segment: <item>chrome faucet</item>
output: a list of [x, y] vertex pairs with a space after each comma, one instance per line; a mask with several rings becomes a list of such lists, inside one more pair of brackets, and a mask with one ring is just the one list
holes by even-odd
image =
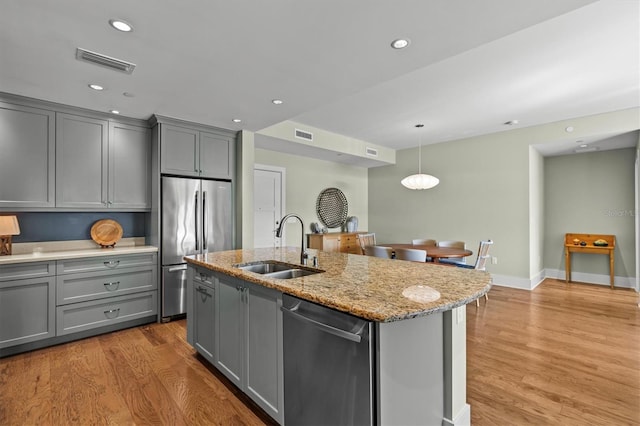
[[280, 238], [282, 235], [283, 227], [286, 221], [291, 217], [297, 218], [301, 225], [301, 252], [300, 261], [301, 265], [307, 265], [308, 256], [305, 250], [304, 243], [304, 225], [302, 219], [298, 215], [294, 214], [287, 214], [281, 219], [278, 227], [276, 230], [276, 237]]

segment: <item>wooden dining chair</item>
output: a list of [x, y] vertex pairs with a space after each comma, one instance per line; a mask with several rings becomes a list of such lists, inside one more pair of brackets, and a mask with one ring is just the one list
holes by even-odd
[[366, 254], [365, 251], [365, 247], [368, 246], [375, 246], [376, 244], [376, 240], [375, 233], [367, 233], [363, 234], [357, 234], [357, 238], [360, 246], [361, 248], [362, 254]]
[[381, 246], [371, 245], [369, 246], [365, 246], [365, 255], [383, 258], [391, 259], [392, 257], [393, 249], [389, 247]]
[[420, 262], [426, 262], [427, 254], [426, 250], [413, 249], [403, 248], [395, 248], [395, 258], [400, 260], [404, 260]]
[[437, 244], [436, 240], [432, 239], [413, 239], [412, 242], [413, 245], [421, 245], [436, 246]]

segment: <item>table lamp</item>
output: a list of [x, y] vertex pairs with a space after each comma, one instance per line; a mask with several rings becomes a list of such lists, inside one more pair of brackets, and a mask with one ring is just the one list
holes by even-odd
[[12, 235], [20, 235], [20, 230], [17, 218], [14, 214], [11, 216], [0, 216], [0, 255], [12, 255]]

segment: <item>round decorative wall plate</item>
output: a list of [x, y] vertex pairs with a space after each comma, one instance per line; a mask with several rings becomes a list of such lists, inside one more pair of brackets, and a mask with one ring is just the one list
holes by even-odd
[[117, 221], [110, 219], [103, 219], [95, 222], [91, 228], [91, 238], [103, 248], [112, 247], [122, 238], [123, 232], [122, 226]]
[[329, 228], [335, 228], [342, 227], [347, 220], [348, 206], [347, 200], [342, 191], [337, 188], [325, 188], [318, 196], [316, 204], [316, 209], [318, 217], [323, 224]]

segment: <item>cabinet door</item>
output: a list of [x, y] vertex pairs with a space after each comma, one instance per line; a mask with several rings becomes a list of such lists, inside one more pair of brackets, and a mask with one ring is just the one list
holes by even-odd
[[49, 111], [0, 103], [0, 171], [0, 208], [45, 207], [53, 207], [55, 203], [55, 141], [54, 137], [55, 121], [55, 114]]
[[282, 293], [271, 289], [251, 284], [246, 282], [247, 289], [245, 321], [246, 325], [246, 392], [258, 405], [279, 422], [283, 423], [283, 410], [284, 406], [283, 397], [282, 313], [280, 309], [282, 305]]
[[234, 162], [232, 138], [221, 136], [205, 132], [200, 132], [199, 139], [199, 162], [200, 176], [205, 177], [224, 179], [232, 179], [233, 175], [233, 160]]
[[222, 276], [217, 287], [216, 323], [217, 327], [216, 334], [216, 367], [237, 386], [241, 388], [243, 373], [243, 348], [244, 324], [243, 320], [244, 304], [243, 300], [245, 295], [244, 288], [241, 283], [226, 276]]
[[214, 295], [215, 291], [214, 287], [203, 283], [193, 282], [193, 316], [194, 326], [193, 330], [194, 345], [198, 352], [206, 358], [210, 363], [215, 364], [215, 299]]
[[161, 173], [191, 176], [199, 176], [200, 172], [199, 167], [199, 154], [198, 150], [199, 138], [199, 132], [195, 130], [174, 126], [161, 124]]
[[334, 252], [340, 252], [341, 250], [341, 240], [339, 235], [325, 235], [323, 241], [323, 251]]
[[108, 195], [107, 191], [108, 125], [107, 121], [65, 114], [56, 113], [56, 207], [102, 208], [107, 207]]
[[0, 348], [4, 348], [48, 338], [55, 336], [55, 277], [46, 277], [0, 282]]
[[151, 155], [151, 146], [150, 129], [118, 123], [110, 123], [109, 134], [109, 183], [108, 187], [109, 195], [108, 199], [109, 207], [116, 208], [136, 208], [145, 209], [150, 208]]

